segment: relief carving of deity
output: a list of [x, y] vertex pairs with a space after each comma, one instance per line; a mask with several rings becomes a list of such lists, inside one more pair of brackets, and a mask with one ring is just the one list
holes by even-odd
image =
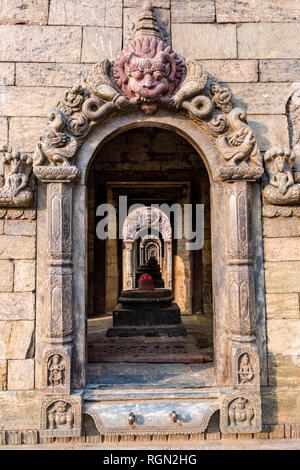
[[239, 372], [238, 370], [239, 377], [239, 381], [243, 384], [251, 382], [254, 376], [254, 373], [251, 364], [250, 359], [247, 353], [246, 353], [241, 356], [241, 357], [239, 365]]
[[65, 367], [63, 359], [61, 355], [57, 354], [55, 354], [49, 358], [48, 365], [48, 384], [53, 387], [60, 386], [64, 385], [65, 379], [64, 373], [65, 371]]
[[230, 426], [251, 426], [252, 421], [254, 417], [254, 410], [249, 401], [245, 398], [239, 397], [231, 403], [228, 414], [230, 419]]
[[57, 402], [56, 402], [48, 412], [47, 414], [49, 427], [48, 425], [49, 430], [60, 429], [73, 429], [74, 425], [74, 413], [70, 404], [62, 400]]
[[283, 205], [292, 205], [300, 202], [300, 185], [294, 182], [293, 169], [293, 165], [295, 158], [294, 154], [289, 149], [273, 148], [266, 152], [264, 158], [269, 179], [269, 183], [265, 188], [263, 192], [264, 198], [266, 201], [272, 204]]

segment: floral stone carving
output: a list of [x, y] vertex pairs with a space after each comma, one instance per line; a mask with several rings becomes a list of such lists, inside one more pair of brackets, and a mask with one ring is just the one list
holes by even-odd
[[300, 202], [300, 184], [296, 184], [294, 180], [293, 167], [295, 156], [291, 149], [275, 147], [265, 153], [264, 159], [269, 180], [269, 184], [263, 189], [264, 211], [264, 215], [268, 217], [300, 215], [300, 208], [295, 206], [299, 206]]
[[4, 176], [0, 177], [0, 207], [27, 207], [31, 206], [34, 200], [34, 182], [31, 174], [32, 170], [32, 158], [26, 154], [18, 152], [5, 154], [2, 158], [4, 169]]

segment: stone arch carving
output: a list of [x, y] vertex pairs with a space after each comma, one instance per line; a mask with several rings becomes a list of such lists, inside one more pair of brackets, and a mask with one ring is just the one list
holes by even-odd
[[[202, 66], [193, 60], [184, 60], [159, 38], [151, 5], [146, 2], [133, 43], [124, 49], [113, 64], [107, 59], [95, 66], [86, 83], [76, 85], [66, 91], [56, 107], [48, 114], [48, 122], [37, 143], [32, 164], [29, 160], [19, 170], [20, 178], [24, 177], [22, 190], [28, 190], [31, 168], [38, 180], [37, 195], [38, 219], [38, 256], [36, 375], [36, 388], [47, 396], [45, 381], [46, 353], [50, 350], [58, 350], [62, 357], [70, 358], [72, 366], [65, 369], [66, 381], [70, 386], [70, 391], [56, 389], [56, 397], [42, 398], [41, 428], [47, 436], [61, 435], [59, 429], [47, 429], [46, 413], [50, 404], [64, 400], [74, 411], [73, 430], [63, 429], [63, 435], [79, 435], [82, 404], [75, 391], [85, 387], [86, 381], [85, 269], [86, 249], [86, 184], [89, 168], [96, 152], [103, 143], [116, 134], [137, 126], [158, 126], [175, 131], [192, 143], [205, 163], [211, 182], [214, 271], [213, 275], [215, 326], [215, 377], [220, 396], [229, 396], [223, 407], [223, 432], [231, 432], [228, 425], [228, 408], [234, 398], [244, 397], [254, 407], [255, 423], [252, 428], [240, 426], [239, 432], [257, 432], [261, 429], [260, 395], [258, 384], [250, 391], [248, 386], [240, 383], [235, 393], [239, 351], [246, 350], [257, 366], [264, 357], [263, 346], [256, 341], [256, 316], [262, 309], [256, 309], [254, 264], [261, 249], [261, 240], [252, 238], [252, 232], [261, 233], [259, 192], [255, 183], [264, 173], [261, 157], [255, 136], [247, 123], [245, 111], [234, 106], [229, 89], [209, 78]], [[1, 182], [0, 195], [1, 207], [22, 207], [23, 198], [4, 200], [1, 192], [7, 183], [8, 170]], [[218, 403], [214, 409], [221, 408], [221, 397]]]

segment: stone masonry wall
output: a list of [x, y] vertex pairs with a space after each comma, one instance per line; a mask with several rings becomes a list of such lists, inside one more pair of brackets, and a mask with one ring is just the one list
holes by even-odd
[[[49, 110], [55, 105], [65, 89], [87, 74], [93, 63], [107, 57], [112, 59], [129, 37], [142, 0], [0, 0], [0, 152], [8, 145], [15, 149], [32, 152]], [[300, 67], [300, 3], [296, 0], [153, 0], [154, 6], [160, 8], [159, 14], [162, 28], [170, 32], [173, 46], [182, 55], [199, 60], [211, 74], [230, 87], [239, 105], [247, 108], [250, 123], [256, 134], [262, 152], [274, 144], [289, 145], [286, 103], [293, 91], [299, 87]], [[300, 325], [299, 318], [300, 270], [300, 227], [298, 218], [266, 220], [264, 224], [265, 248], [269, 387], [263, 391], [264, 423], [300, 423], [299, 373]], [[30, 389], [34, 386], [33, 363], [34, 296], [35, 220], [0, 219], [0, 389]], [[300, 158], [295, 164], [300, 171]]]

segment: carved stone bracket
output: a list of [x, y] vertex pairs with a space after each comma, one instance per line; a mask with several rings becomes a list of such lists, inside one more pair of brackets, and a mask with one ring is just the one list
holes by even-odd
[[82, 394], [72, 395], [60, 395], [43, 398], [41, 402], [40, 431], [40, 437], [65, 437], [80, 436], [82, 427]]
[[20, 208], [33, 206], [34, 198], [34, 182], [32, 176], [32, 158], [26, 154], [18, 152], [13, 153], [9, 153], [3, 156], [2, 159], [4, 171], [4, 175], [0, 177], [0, 207], [20, 207]]
[[221, 405], [220, 418], [220, 422], [221, 432], [225, 434], [230, 433], [256, 433], [260, 432], [262, 428], [261, 407], [261, 400], [259, 394], [242, 392], [237, 391], [225, 397]]

